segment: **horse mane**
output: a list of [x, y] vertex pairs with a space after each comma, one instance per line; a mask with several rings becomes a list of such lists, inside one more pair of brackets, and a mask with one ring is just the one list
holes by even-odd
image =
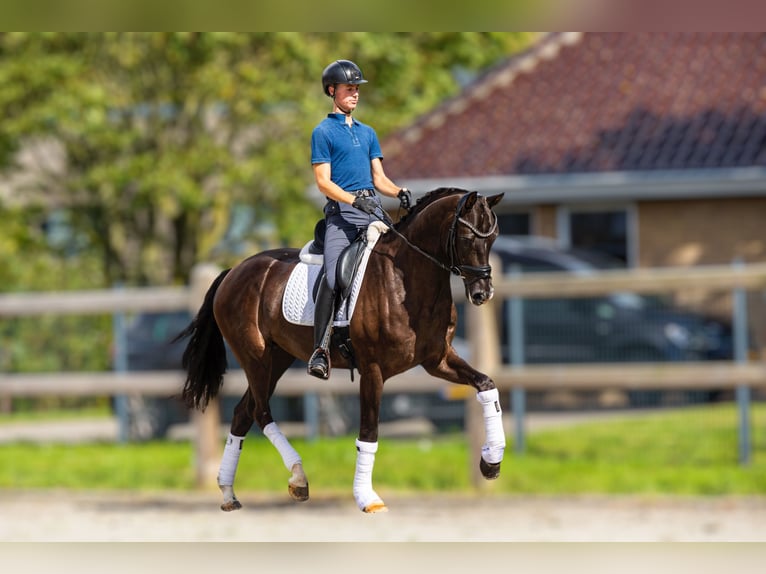
[[459, 188], [445, 187], [435, 189], [420, 197], [410, 211], [401, 218], [393, 227], [398, 230], [412, 220], [426, 207], [437, 200], [455, 194], [463, 194], [468, 191]]

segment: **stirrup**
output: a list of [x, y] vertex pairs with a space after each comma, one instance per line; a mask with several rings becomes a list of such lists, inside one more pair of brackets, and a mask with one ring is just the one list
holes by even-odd
[[329, 379], [330, 373], [330, 361], [329, 354], [323, 347], [317, 347], [309, 360], [307, 368], [308, 374], [324, 380]]

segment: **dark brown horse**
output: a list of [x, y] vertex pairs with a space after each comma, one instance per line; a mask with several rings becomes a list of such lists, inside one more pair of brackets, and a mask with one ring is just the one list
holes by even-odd
[[[487, 479], [498, 477], [505, 444], [498, 394], [493, 381], [467, 364], [451, 346], [457, 320], [449, 279], [451, 272], [462, 276], [468, 301], [480, 306], [494, 295], [488, 257], [498, 231], [497, 218], [492, 210], [503, 194], [486, 198], [475, 192], [445, 187], [426, 194], [393, 229], [380, 237], [371, 252], [349, 327], [358, 371], [361, 414], [353, 492], [359, 508], [368, 513], [387, 509], [372, 487], [372, 473], [378, 437], [379, 409], [385, 380], [420, 364], [432, 376], [475, 388], [484, 413], [486, 440], [479, 465]], [[224, 500], [222, 510], [232, 510], [242, 507], [234, 495], [233, 482], [244, 438], [255, 422], [278, 450], [291, 474], [288, 484], [290, 495], [297, 500], [308, 500], [308, 485], [301, 459], [272, 418], [269, 401], [281, 376], [296, 358], [307, 360], [313, 349], [312, 327], [292, 324], [283, 317], [282, 300], [288, 278], [298, 263], [298, 250], [285, 248], [262, 252], [221, 273], [210, 288], [197, 316], [180, 337], [191, 336], [183, 359], [188, 376], [182, 394], [189, 407], [203, 408], [219, 391], [226, 368], [224, 338], [247, 374], [248, 388], [235, 410], [218, 477]], [[348, 362], [335, 348], [330, 356], [334, 367], [348, 367]]]

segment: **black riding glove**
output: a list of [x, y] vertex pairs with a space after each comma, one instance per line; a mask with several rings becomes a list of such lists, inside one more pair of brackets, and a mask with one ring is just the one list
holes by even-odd
[[408, 211], [411, 207], [412, 203], [412, 198], [410, 190], [405, 187], [400, 189], [397, 195], [400, 203], [400, 208]]
[[368, 214], [373, 214], [378, 206], [376, 202], [370, 197], [363, 196], [359, 196], [355, 198], [352, 204], [353, 207], [362, 211]]

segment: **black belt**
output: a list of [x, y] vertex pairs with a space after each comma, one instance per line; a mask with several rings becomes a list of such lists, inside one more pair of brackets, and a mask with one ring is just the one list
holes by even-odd
[[356, 197], [374, 197], [376, 194], [375, 190], [371, 189], [360, 189], [362, 190], [357, 190], [349, 193], [353, 193]]

